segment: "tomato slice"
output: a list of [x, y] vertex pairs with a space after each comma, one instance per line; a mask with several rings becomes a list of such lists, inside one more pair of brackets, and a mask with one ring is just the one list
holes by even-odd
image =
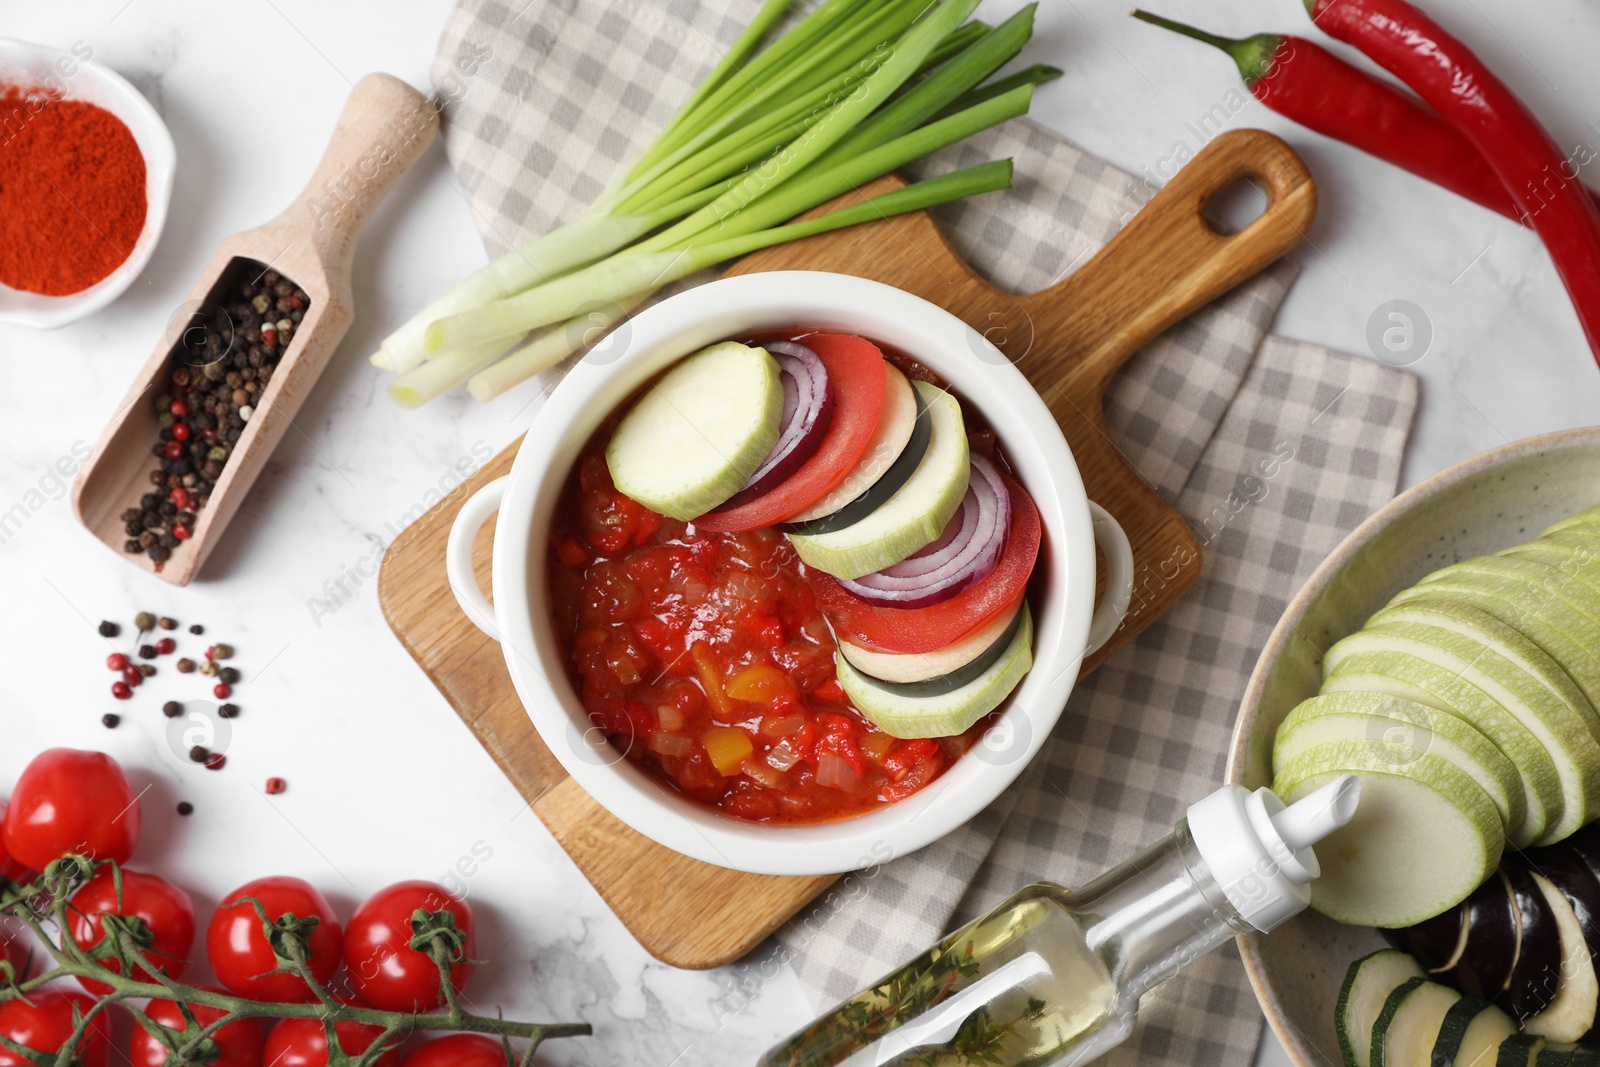
[[796, 339], [817, 353], [828, 373], [834, 394], [834, 409], [830, 425], [816, 452], [797, 471], [763, 496], [738, 506], [710, 512], [695, 519], [695, 527], [720, 532], [742, 532], [776, 524], [811, 507], [841, 483], [866, 453], [881, 416], [888, 383], [882, 353], [876, 345], [859, 336], [819, 331]]
[[1041, 537], [1041, 524], [1034, 502], [1018, 483], [1001, 473], [1012, 503], [1012, 519], [1002, 557], [986, 577], [949, 599], [920, 608], [895, 608], [870, 604], [844, 589], [834, 578], [811, 567], [806, 570], [818, 604], [839, 635], [871, 651], [887, 653], [923, 653], [938, 650], [973, 633], [1015, 604], [1024, 593], [1038, 554]]

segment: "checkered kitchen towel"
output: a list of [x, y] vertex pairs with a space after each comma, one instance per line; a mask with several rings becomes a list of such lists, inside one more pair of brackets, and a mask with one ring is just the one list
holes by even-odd
[[[1218, 785], [1233, 716], [1258, 649], [1294, 590], [1344, 534], [1393, 494], [1417, 395], [1414, 377], [1372, 361], [1265, 334], [1295, 272], [1288, 263], [1276, 266], [1156, 339], [1124, 369], [1107, 399], [1113, 436], [1132, 464], [1190, 520], [1204, 546], [1203, 573], [1183, 601], [1076, 689], [1056, 731], [1023, 779], [987, 812], [935, 845], [852, 877], [776, 935], [820, 1009], [845, 996], [1031, 879], [1079, 884], [1166, 833], [1191, 803]], [[445, 147], [493, 255], [538, 235], [582, 210], [613, 172], [642, 149], [754, 12], [756, 0], [461, 0], [444, 32], [433, 74], [445, 106]], [[1087, 260], [1150, 195], [1140, 182], [1034, 124], [1017, 120], [919, 165], [930, 174], [987, 158], [1015, 157], [1017, 189], [940, 209], [940, 221], [965, 256], [994, 282], [1020, 292], [1043, 288]], [[1109, 1062], [1186, 1065], [1247, 1063], [1257, 1044], [1261, 1020], [1231, 948], [1194, 965], [1148, 998], [1136, 1036]]]

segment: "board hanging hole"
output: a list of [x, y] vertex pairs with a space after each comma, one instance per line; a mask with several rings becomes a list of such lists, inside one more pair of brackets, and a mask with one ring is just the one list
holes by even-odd
[[1210, 230], [1219, 236], [1229, 237], [1245, 229], [1266, 211], [1269, 201], [1262, 183], [1252, 176], [1244, 175], [1234, 179], [1207, 197], [1201, 208], [1202, 217]]

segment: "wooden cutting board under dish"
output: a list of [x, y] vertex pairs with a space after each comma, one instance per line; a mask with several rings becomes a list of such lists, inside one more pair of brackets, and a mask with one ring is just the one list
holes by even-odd
[[[1129, 535], [1135, 554], [1135, 606], [1113, 638], [1083, 665], [1087, 674], [1175, 603], [1197, 576], [1201, 552], [1190, 527], [1123, 459], [1107, 431], [1102, 398], [1115, 372], [1138, 348], [1173, 323], [1255, 274], [1296, 244], [1313, 220], [1315, 185], [1298, 157], [1283, 142], [1266, 132], [1245, 130], [1222, 134], [1203, 150], [1094, 258], [1052, 288], [1019, 298], [985, 283], [960, 259], [926, 213], [903, 216], [760, 252], [736, 263], [729, 273], [800, 269], [846, 272], [898, 286], [947, 308], [1002, 347], [1040, 392], [1063, 427], [1091, 499], [1109, 509]], [[695, 861], [652, 842], [605, 811], [572, 780], [536, 733], [518, 700], [498, 646], [460, 613], [445, 579], [444, 550], [451, 524], [462, 503], [482, 485], [509, 472], [516, 450], [515, 442], [404, 532], [386, 554], [379, 577], [379, 601], [395, 633], [625, 925], [654, 957], [674, 966], [706, 969], [738, 959], [832, 883], [834, 877], [755, 876]], [[1201, 217], [1209, 197], [1242, 177], [1256, 182], [1270, 202], [1262, 215], [1239, 233], [1221, 237]], [[478, 537], [475, 555], [479, 582], [489, 589], [493, 519]], [[862, 189], [859, 196], [875, 195], [900, 183], [891, 177]]]

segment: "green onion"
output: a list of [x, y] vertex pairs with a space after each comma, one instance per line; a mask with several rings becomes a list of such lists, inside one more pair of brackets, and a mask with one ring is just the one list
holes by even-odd
[[824, 165], [841, 160], [870, 146], [912, 130], [930, 118], [961, 94], [971, 89], [1019, 52], [1032, 33], [1035, 4], [1028, 4], [990, 33], [982, 36], [913, 88], [862, 123], [837, 143], [818, 163]]
[[1036, 64], [1014, 74], [992, 81], [964, 94], [935, 117], [940, 118], [994, 98], [1023, 85], [1037, 85], [1049, 82], [1061, 77], [1064, 71], [1052, 66]]
[[[784, 223], [923, 156], [1028, 110], [1032, 86], [1060, 73], [1040, 66], [983, 84], [1020, 50], [1033, 31], [1033, 4], [995, 27], [967, 19], [980, 0], [826, 0], [763, 48], [762, 41], [789, 9], [793, 0], [765, 0], [753, 20], [650, 145], [612, 180], [585, 214], [470, 275], [386, 338], [371, 362], [402, 374], [389, 388], [397, 402], [414, 407], [467, 380], [472, 396], [487, 400], [566, 357], [666, 283], [752, 250], [1010, 184], [1009, 161], [970, 168], [800, 222]], [[504, 355], [516, 336], [561, 322]]]
[[481, 344], [460, 349], [422, 363], [390, 383], [388, 390], [391, 398], [404, 407], [415, 408], [448, 391], [463, 380], [491, 365], [517, 343], [516, 338], [502, 337]]
[[596, 343], [614, 326], [628, 316], [648, 297], [649, 293], [640, 293], [570, 320], [549, 330], [471, 377], [467, 383], [469, 393], [479, 401], [491, 400], [523, 381], [559, 363], [572, 353]]
[[[726, 220], [715, 234], [724, 239], [766, 229], [975, 132], [1027, 112], [1032, 86], [1024, 87], [896, 139], [823, 172], [781, 185], [776, 191]], [[619, 256], [504, 300], [440, 320], [429, 327], [429, 344], [440, 350], [481, 343], [506, 334], [517, 333], [564, 318], [570, 313], [561, 311], [574, 288], [581, 290], [593, 273], [618, 261]], [[676, 255], [693, 251], [702, 241], [698, 235], [664, 250], [652, 239], [637, 246], [640, 253], [661, 255], [662, 275], [675, 269]], [[629, 265], [641, 279], [651, 270], [641, 259]]]
[[633, 242], [655, 227], [648, 220], [637, 217], [587, 214], [548, 234], [532, 244], [506, 254], [486, 265], [428, 306], [384, 340], [371, 362], [395, 372], [406, 372], [426, 358], [425, 334], [428, 324], [438, 318], [498, 300], [592, 262]]
[[441, 348], [463, 349], [575, 316], [587, 303], [619, 300], [643, 292], [651, 291], [687, 275], [762, 248], [933, 205], [1011, 185], [1010, 160], [983, 164], [918, 183], [815, 218], [674, 250], [654, 251], [630, 250], [556, 280], [536, 290], [433, 323], [428, 332]]

